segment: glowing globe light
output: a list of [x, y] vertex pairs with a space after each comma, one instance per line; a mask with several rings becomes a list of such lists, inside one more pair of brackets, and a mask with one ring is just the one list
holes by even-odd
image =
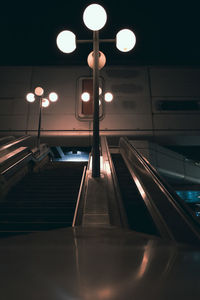
[[127, 52], [133, 49], [136, 43], [136, 37], [134, 33], [131, 30], [127, 29], [123, 29], [118, 32], [116, 36], [116, 46], [119, 50], [123, 52]]
[[29, 102], [31, 102], [31, 103], [35, 101], [35, 95], [32, 93], [28, 93], [26, 96], [26, 100]]
[[36, 87], [34, 92], [36, 92], [34, 93], [38, 96], [42, 96], [44, 92], [43, 88], [40, 87]]
[[109, 92], [107, 92], [104, 97], [105, 101], [107, 102], [111, 102], [113, 99], [113, 94]]
[[47, 107], [48, 107], [50, 103], [48, 99], [44, 98], [42, 100], [42, 107], [46, 108]]
[[[104, 67], [106, 62], [106, 58], [103, 52], [99, 51], [98, 67], [99, 70], [103, 68]], [[94, 59], [93, 50], [88, 56], [87, 61], [90, 68], [94, 69]]]
[[83, 14], [83, 20], [87, 28], [91, 29], [89, 30], [97, 31], [104, 27], [105, 24], [107, 20], [107, 15], [105, 10], [101, 5], [97, 4], [90, 4], [85, 10]]
[[76, 37], [74, 33], [70, 31], [66, 30], [60, 32], [57, 37], [56, 42], [59, 49], [61, 51], [64, 53], [69, 53], [73, 52], [76, 48]]
[[85, 93], [82, 93], [81, 97], [82, 101], [87, 102], [90, 100], [90, 94], [87, 92], [83, 92]]
[[57, 93], [53, 92], [52, 91], [49, 95], [49, 100], [52, 102], [56, 102], [58, 100], [58, 96]]

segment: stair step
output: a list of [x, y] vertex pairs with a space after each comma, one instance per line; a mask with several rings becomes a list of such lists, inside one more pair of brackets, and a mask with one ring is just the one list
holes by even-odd
[[83, 170], [85, 163], [70, 163], [72, 164], [64, 163], [51, 163], [45, 166], [45, 169], [37, 173], [33, 173], [28, 175], [19, 182], [8, 194], [5, 201], [0, 204], [0, 230], [11, 231], [18, 231], [45, 230], [64, 227], [71, 226], [73, 220], [74, 212]]
[[26, 232], [37, 231], [41, 231], [55, 229], [68, 227], [72, 225], [72, 222], [34, 222], [36, 223], [20, 222], [17, 223], [15, 222], [7, 224], [0, 224], [0, 232], [12, 232], [21, 231]]
[[73, 213], [69, 214], [60, 215], [49, 215], [51, 214], [46, 215], [42, 214], [42, 215], [37, 214], [33, 215], [14, 215], [8, 214], [10, 215], [5, 215], [4, 218], [0, 217], [0, 227], [2, 223], [3, 224], [4, 224], [16, 222], [25, 222], [29, 223], [49, 221], [47, 222], [64, 222], [73, 220]]

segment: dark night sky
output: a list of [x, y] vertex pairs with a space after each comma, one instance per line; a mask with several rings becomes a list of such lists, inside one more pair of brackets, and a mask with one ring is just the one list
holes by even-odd
[[[100, 33], [100, 37], [105, 38], [114, 38], [119, 29], [130, 28], [136, 33], [137, 43], [133, 51], [126, 53], [122, 53], [117, 50], [114, 44], [102, 45], [100, 49], [105, 53], [109, 64], [155, 65], [187, 65], [200, 66], [200, 11], [196, 1], [163, 1], [121, 0], [96, 1], [96, 2], [104, 6], [108, 15], [108, 20], [105, 26]], [[44, 1], [27, 1], [26, 4], [19, 1], [8, 1], [0, 6], [0, 35], [1, 39], [0, 56], [0, 65], [53, 65], [86, 64], [86, 58], [92, 46], [86, 45], [79, 45], [75, 52], [71, 54], [63, 54], [58, 50], [55, 42], [57, 34], [62, 30], [67, 29], [71, 30], [76, 34], [78, 39], [92, 38], [92, 34], [84, 25], [82, 19], [82, 14], [87, 5], [95, 1], [59, 1]]]

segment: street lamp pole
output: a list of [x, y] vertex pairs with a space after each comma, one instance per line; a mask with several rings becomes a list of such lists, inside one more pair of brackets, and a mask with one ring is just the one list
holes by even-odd
[[39, 101], [39, 118], [38, 123], [37, 140], [36, 145], [39, 150], [40, 150], [40, 138], [41, 128], [42, 114], [42, 110], [43, 106], [45, 108], [49, 106], [50, 102], [55, 102], [58, 100], [58, 96], [55, 92], [51, 92], [49, 95], [48, 100], [47, 98], [43, 98], [44, 91], [43, 88], [39, 87], [36, 87], [34, 91], [34, 93], [28, 93], [26, 96], [26, 100], [31, 103], [32, 103], [36, 100], [36, 96], [38, 97]]
[[99, 30], [103, 28], [107, 20], [107, 16], [106, 12], [102, 6], [98, 4], [90, 4], [85, 10], [83, 14], [83, 20], [87, 28], [93, 31], [93, 40], [76, 40], [76, 37], [74, 33], [68, 30], [65, 30], [59, 33], [57, 37], [57, 45], [60, 50], [64, 53], [69, 53], [73, 52], [76, 48], [76, 43], [89, 43], [93, 42], [93, 57], [94, 61], [93, 68], [93, 99], [94, 103], [93, 118], [93, 137], [92, 160], [92, 177], [100, 177], [100, 150], [99, 127], [99, 42], [116, 42], [116, 46], [119, 50], [123, 52], [127, 52], [131, 50], [135, 45], [136, 41], [136, 37], [132, 31], [128, 29], [124, 29], [118, 32], [115, 39], [107, 39], [99, 40]]
[[41, 126], [41, 122], [42, 108], [42, 97], [40, 97], [39, 100], [39, 118], [38, 127], [37, 142], [37, 148], [40, 149], [40, 138]]
[[100, 159], [99, 138], [99, 65], [98, 67], [99, 61], [99, 31], [94, 31], [93, 34], [93, 52], [94, 58], [93, 79], [93, 99], [94, 103], [93, 118], [93, 139], [92, 158], [92, 177], [100, 177]]

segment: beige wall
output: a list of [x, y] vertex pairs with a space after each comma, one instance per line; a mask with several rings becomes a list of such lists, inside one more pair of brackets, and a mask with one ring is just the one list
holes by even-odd
[[[177, 134], [178, 132], [183, 134], [198, 131], [200, 130], [199, 112], [167, 112], [159, 111], [156, 106], [156, 102], [161, 99], [180, 100], [198, 99], [200, 92], [199, 77], [200, 79], [200, 69], [169, 67], [143, 67], [107, 66], [100, 72], [105, 81], [106, 90], [112, 91], [114, 95], [114, 99], [112, 103], [105, 103], [105, 118], [99, 123], [102, 133], [114, 135], [126, 134], [145, 135]], [[34, 103], [30, 104], [26, 102], [25, 97], [26, 93], [32, 90], [39, 85], [43, 86], [46, 91], [55, 90], [59, 95], [59, 101], [43, 111], [42, 126], [42, 135], [61, 135], [88, 134], [88, 130], [92, 128], [91, 122], [87, 121], [79, 121], [76, 117], [75, 110], [77, 98], [77, 81], [80, 76], [91, 76], [91, 70], [86, 66], [67, 66], [63, 67], [49, 66], [46, 67], [0, 67], [0, 135], [15, 134], [36, 134], [38, 123], [38, 103]]]

